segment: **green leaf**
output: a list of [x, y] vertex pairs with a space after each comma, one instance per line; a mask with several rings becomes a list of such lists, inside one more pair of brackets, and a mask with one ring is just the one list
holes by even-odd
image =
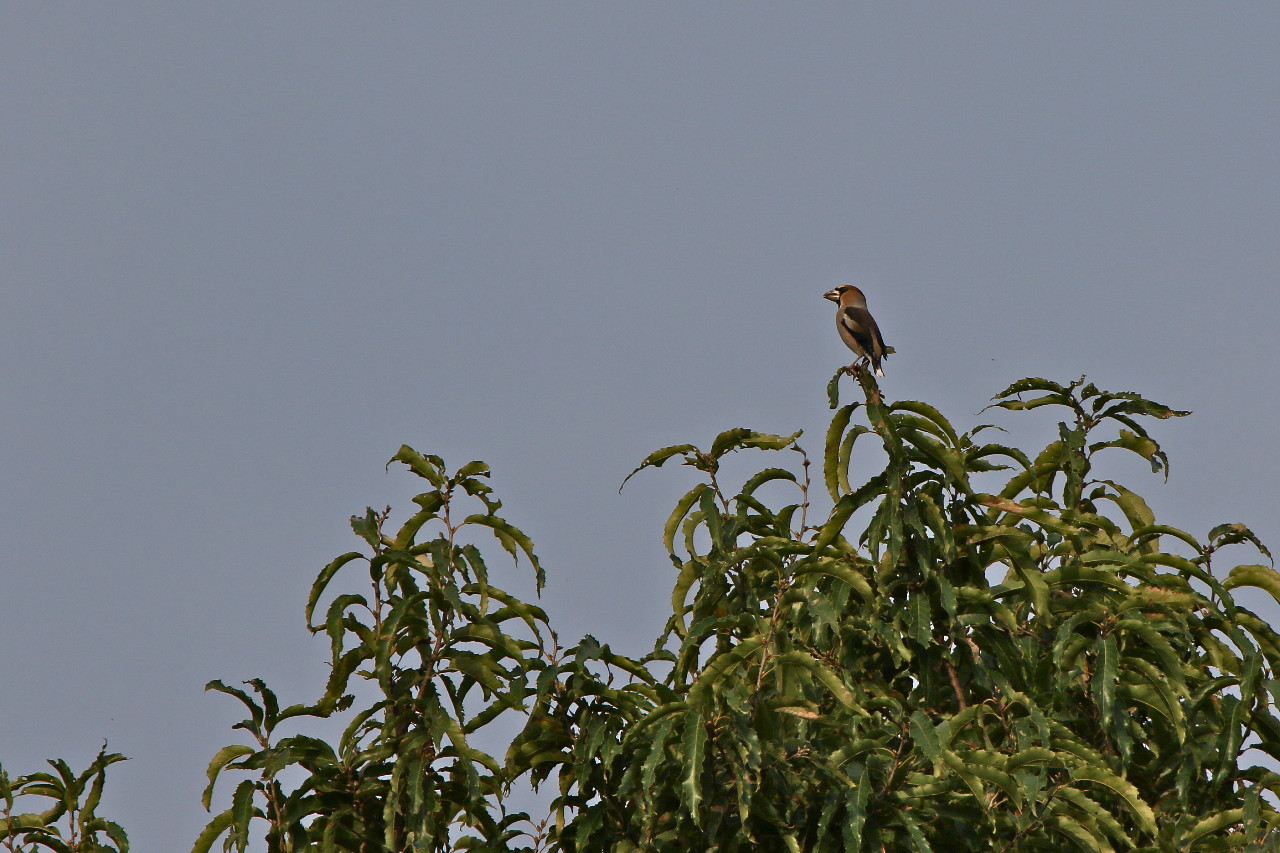
[[828, 492], [833, 502], [838, 501], [842, 493], [849, 491], [846, 471], [841, 469], [840, 450], [845, 431], [853, 413], [859, 404], [853, 403], [840, 408], [833, 417], [827, 432], [824, 447], [824, 481]]
[[913, 740], [922, 751], [926, 759], [936, 764], [941, 761], [943, 751], [938, 733], [929, 718], [922, 711], [914, 711], [910, 718], [910, 729]]
[[740, 497], [751, 496], [757, 488], [766, 483], [777, 480], [784, 480], [797, 483], [796, 475], [789, 470], [778, 468], [767, 468], [749, 477], [740, 490]]
[[1114, 847], [1110, 845], [1105, 837], [1096, 831], [1096, 824], [1091, 823], [1087, 825], [1082, 823], [1079, 815], [1068, 811], [1067, 801], [1060, 799], [1049, 803], [1046, 825], [1059, 831], [1087, 853], [1115, 853]]
[[906, 411], [919, 415], [932, 425], [937, 434], [946, 439], [948, 448], [957, 448], [960, 444], [960, 440], [950, 422], [934, 407], [919, 401], [902, 400], [895, 402], [888, 407], [890, 412]]
[[684, 767], [681, 785], [682, 799], [696, 823], [700, 821], [700, 810], [702, 799], [702, 775], [706, 752], [707, 734], [707, 726], [697, 709], [690, 709], [686, 715], [682, 740], [682, 756]]
[[902, 812], [899, 816], [905, 825], [912, 842], [912, 849], [921, 853], [933, 853], [933, 849], [929, 844], [919, 827], [918, 823], [906, 812]]
[[866, 766], [859, 766], [851, 787], [846, 793], [846, 802], [847, 818], [843, 828], [844, 847], [846, 851], [861, 851], [865, 825], [867, 820], [867, 809], [872, 791], [872, 786]]
[[708, 455], [714, 459], [718, 459], [727, 453], [742, 447], [745, 440], [755, 433], [749, 429], [740, 427], [724, 431], [715, 437]]
[[842, 496], [833, 508], [830, 516], [820, 529], [814, 545], [814, 553], [820, 553], [832, 544], [842, 532], [845, 524], [856, 510], [884, 492], [885, 480], [883, 474], [873, 478], [855, 492]]
[[1214, 548], [1220, 548], [1227, 545], [1248, 542], [1274, 563], [1271, 553], [1252, 531], [1244, 525], [1239, 523], [1229, 523], [1216, 526], [1209, 531], [1209, 541]]
[[668, 553], [675, 554], [674, 544], [675, 534], [690, 509], [701, 497], [703, 492], [711, 487], [706, 484], [700, 483], [681, 497], [668, 519], [663, 531], [663, 543]]
[[1142, 831], [1154, 836], [1157, 831], [1155, 814], [1134, 785], [1103, 767], [1096, 764], [1081, 764], [1072, 768], [1070, 772], [1071, 778], [1077, 781], [1087, 781], [1104, 786], [1124, 800]]
[[322, 630], [321, 626], [317, 626], [312, 624], [315, 607], [335, 574], [345, 565], [357, 559], [361, 559], [363, 555], [358, 552], [349, 552], [337, 558], [324, 567], [313, 584], [306, 604], [305, 615], [308, 628], [314, 632]]
[[1131, 530], [1136, 531], [1154, 524], [1154, 514], [1148, 505], [1142, 497], [1122, 486], [1110, 481], [1104, 481], [1116, 491], [1111, 498], [1122, 511], [1130, 525]]
[[206, 692], [212, 690], [232, 696], [240, 700], [250, 711], [251, 717], [243, 727], [256, 731], [261, 725], [265, 716], [265, 710], [245, 691], [225, 685], [222, 681], [214, 679], [206, 683], [205, 688]]
[[827, 385], [827, 394], [830, 409], [837, 409], [839, 402], [839, 395], [838, 384], [841, 377], [846, 374], [846, 368], [842, 366], [835, 373]]
[[932, 643], [932, 627], [929, 602], [926, 596], [918, 593], [909, 599], [908, 609], [909, 619], [909, 632], [912, 639], [922, 647], [929, 647]]
[[499, 540], [513, 557], [518, 559], [516, 545], [526, 555], [535, 571], [537, 589], [541, 590], [545, 585], [545, 574], [537, 557], [533, 550], [533, 544], [527, 535], [503, 519], [496, 516], [484, 514], [473, 514], [464, 519], [463, 525], [473, 524], [488, 527], [495, 531]]
[[1217, 814], [1200, 820], [1183, 833], [1179, 839], [1179, 848], [1185, 850], [1193, 850], [1198, 842], [1205, 837], [1238, 824], [1244, 818], [1244, 808], [1238, 808], [1223, 811]]
[[759, 652], [763, 641], [761, 636], [746, 638], [731, 650], [714, 655], [702, 669], [695, 682], [689, 689], [688, 698], [692, 706], [706, 701], [713, 686], [732, 671], [737, 670], [744, 665], [746, 659]]
[[378, 518], [377, 514], [370, 508], [366, 508], [365, 516], [350, 516], [350, 526], [355, 534], [366, 541], [375, 551], [380, 548], [382, 544]]
[[1115, 700], [1115, 690], [1118, 678], [1119, 652], [1114, 635], [1109, 633], [1102, 636], [1095, 646], [1095, 670], [1090, 681], [1090, 687], [1104, 724], [1110, 728], [1116, 720], [1117, 710]]
[[1002, 497], [979, 494], [974, 496], [981, 505], [1031, 521], [1061, 536], [1068, 537], [1077, 532], [1071, 526], [1049, 512]]
[[774, 656], [770, 662], [777, 668], [797, 666], [806, 670], [827, 688], [830, 693], [841, 705], [854, 710], [860, 710], [851, 691], [832, 670], [803, 650], [794, 650]]
[[994, 785], [999, 788], [1016, 811], [1021, 812], [1026, 804], [1022, 787], [1017, 780], [1003, 769], [1009, 757], [999, 753], [981, 750], [969, 750], [962, 753], [955, 753], [948, 750], [946, 754], [954, 757], [955, 763], [949, 757], [946, 762], [954, 768], [962, 767], [965, 772]]
[[479, 476], [488, 476], [490, 473], [490, 468], [487, 463], [478, 460], [474, 460], [461, 467], [454, 475], [454, 480], [459, 480], [470, 477]]
[[1222, 581], [1222, 585], [1225, 589], [1232, 590], [1245, 586], [1250, 586], [1262, 589], [1280, 602], [1280, 573], [1272, 568], [1260, 565], [1241, 565], [1232, 569], [1226, 578]]
[[842, 581], [850, 586], [865, 601], [870, 602], [874, 597], [874, 592], [869, 582], [854, 566], [833, 558], [816, 558], [794, 564], [793, 577], [800, 578], [812, 575], [826, 576]]
[[407, 445], [403, 445], [388, 463], [398, 461], [404, 464], [414, 473], [430, 482], [437, 488], [445, 488], [447, 481], [444, 471], [444, 463], [440, 457], [432, 455], [422, 455]]
[[232, 824], [235, 818], [233, 808], [229, 808], [213, 818], [200, 833], [193, 846], [191, 853], [209, 853], [214, 842], [225, 833]]
[[232, 815], [231, 826], [231, 839], [233, 843], [239, 850], [244, 851], [248, 848], [250, 823], [255, 814], [254, 799], [256, 791], [255, 783], [251, 780], [244, 780], [237, 787], [233, 795], [231, 810]]
[[653, 467], [660, 467], [673, 456], [695, 454], [699, 451], [693, 444], [681, 444], [665, 447], [653, 452], [648, 456], [632, 471], [625, 477], [619, 488], [620, 492], [627, 481], [637, 473], [646, 468]]
[[1140, 435], [1128, 430], [1120, 429], [1118, 438], [1109, 441], [1093, 443], [1089, 447], [1089, 452], [1093, 453], [1106, 448], [1120, 448], [1128, 450], [1147, 460], [1151, 466], [1153, 473], [1158, 473], [1163, 469], [1167, 472], [1167, 457], [1160, 449], [1158, 444], [1144, 434]]
[[252, 747], [235, 744], [224, 747], [218, 751], [210, 762], [206, 771], [208, 784], [202, 796], [201, 802], [206, 810], [210, 809], [212, 793], [218, 776], [224, 767], [230, 762], [237, 758], [248, 755], [252, 755], [255, 751]]
[[803, 434], [803, 430], [799, 430], [788, 436], [753, 432], [741, 442], [741, 447], [765, 450], [781, 450], [794, 447], [799, 437]]
[[684, 621], [685, 605], [690, 590], [695, 582], [699, 579], [702, 569], [701, 562], [692, 559], [682, 565], [677, 581], [672, 590], [671, 603], [674, 623], [681, 637], [685, 634], [686, 626]]

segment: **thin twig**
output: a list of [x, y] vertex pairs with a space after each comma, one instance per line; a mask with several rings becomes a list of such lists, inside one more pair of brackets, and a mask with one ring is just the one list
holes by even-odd
[[963, 690], [959, 680], [957, 670], [949, 660], [944, 662], [948, 675], [950, 681], [956, 696], [960, 711], [964, 710], [968, 707], [965, 700]]

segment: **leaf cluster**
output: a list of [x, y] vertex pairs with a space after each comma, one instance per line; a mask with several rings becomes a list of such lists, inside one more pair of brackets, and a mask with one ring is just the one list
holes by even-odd
[[[217, 780], [230, 771], [248, 774], [235, 787], [230, 806], [213, 818], [192, 849], [202, 853], [220, 839], [224, 850], [247, 850], [252, 837], [265, 837], [268, 851], [496, 850], [510, 850], [525, 815], [507, 815], [500, 803], [508, 781], [499, 761], [474, 744], [477, 735], [507, 711], [522, 714], [549, 635], [544, 612], [493, 585], [483, 552], [467, 535], [478, 530], [491, 534], [512, 557], [524, 556], [532, 564], [539, 589], [544, 575], [529, 538], [497, 513], [501, 506], [487, 483], [488, 465], [473, 461], [450, 475], [441, 459], [403, 446], [394, 458], [431, 487], [414, 499], [418, 510], [394, 533], [385, 532], [389, 510], [353, 517], [350, 525], [365, 547], [342, 555], [323, 568], [313, 585], [305, 610], [310, 629], [329, 638], [332, 669], [323, 697], [315, 704], [280, 708], [275, 694], [260, 680], [247, 682], [253, 693], [213, 681], [209, 688], [237, 698], [250, 714], [234, 727], [247, 732], [249, 742], [225, 746], [210, 762], [204, 804], [209, 809]], [[369, 701], [355, 709], [336, 744], [306, 734], [278, 735], [279, 724], [307, 717], [324, 717], [353, 708], [358, 696]], [[338, 574], [359, 567], [367, 590], [328, 594]], [[477, 512], [460, 511], [467, 500], [479, 505]], [[290, 786], [284, 780], [301, 774], [303, 782]]]
[[[1053, 407], [1064, 414], [1051, 441], [1036, 454], [988, 440], [989, 424], [962, 433], [926, 402], [885, 400], [872, 375], [854, 372], [862, 399], [840, 406], [840, 371], [828, 387], [834, 415], [823, 441], [820, 480], [795, 435], [728, 429], [704, 449], [688, 443], [657, 450], [629, 475], [675, 460], [700, 472], [701, 480], [678, 499], [661, 532], [674, 572], [670, 614], [649, 654], [631, 659], [590, 636], [562, 649], [541, 610], [494, 586], [475, 533], [490, 535], [512, 556], [530, 561], [539, 590], [543, 573], [528, 538], [501, 516], [482, 462], [449, 473], [441, 459], [403, 447], [393, 458], [428, 483], [410, 519], [390, 534], [386, 510], [351, 519], [362, 545], [321, 570], [307, 602], [308, 625], [329, 640], [332, 672], [319, 702], [283, 708], [263, 682], [209, 685], [244, 704], [246, 741], [223, 748], [210, 763], [206, 807], [223, 775], [242, 777], [194, 849], [244, 850], [257, 837], [272, 851], [755, 851], [1191, 851], [1272, 849], [1278, 842], [1280, 777], [1251, 759], [1253, 750], [1280, 761], [1280, 635], [1236, 597], [1247, 586], [1280, 599], [1280, 577], [1270, 565], [1220, 566], [1222, 549], [1244, 543], [1271, 557], [1249, 529], [1237, 523], [1212, 526], [1203, 539], [1160, 523], [1137, 492], [1097, 473], [1098, 454], [1128, 451], [1167, 475], [1168, 460], [1145, 424], [1186, 414], [1128, 392], [1107, 392], [1083, 381], [1020, 380], [995, 397], [991, 408], [1013, 412]], [[504, 808], [510, 786], [521, 779], [552, 790], [551, 814], [537, 824]], [[277, 731], [280, 724], [339, 714], [350, 718], [338, 742]], [[723, 466], [728, 455], [751, 450], [782, 458], [730, 488]], [[520, 723], [501, 759], [477, 746], [502, 718]]]
[[[1279, 776], [1243, 759], [1250, 747], [1280, 759], [1278, 635], [1232, 595], [1242, 586], [1280, 593], [1280, 575], [1265, 565], [1238, 566], [1221, 578], [1211, 559], [1225, 545], [1258, 541], [1243, 525], [1219, 525], [1204, 540], [1156, 523], [1147, 504], [1130, 489], [1094, 475], [1095, 455], [1125, 449], [1165, 473], [1168, 460], [1141, 420], [1186, 415], [1128, 392], [1103, 392], [1091, 384], [1025, 379], [997, 395], [993, 407], [1015, 411], [1058, 405], [1067, 411], [1056, 438], [1037, 455], [977, 438], [988, 425], [960, 434], [936, 409], [917, 401], [885, 402], [871, 375], [857, 373], [866, 400], [838, 407], [836, 376], [831, 386], [834, 415], [824, 443], [823, 483], [834, 505], [826, 519], [810, 522], [808, 462], [795, 440], [738, 429], [720, 434], [707, 451], [685, 444], [656, 451], [637, 470], [677, 458], [707, 476], [679, 500], [663, 531], [676, 571], [670, 623], [641, 670], [610, 661], [633, 677], [621, 684], [605, 683], [573, 660], [539, 694], [540, 721], [514, 747], [524, 769], [545, 777], [555, 765], [560, 789], [557, 844], [564, 850], [1163, 850], [1266, 849], [1277, 840]], [[799, 452], [804, 474], [768, 467], [730, 493], [717, 477], [724, 454], [746, 447]], [[886, 459], [883, 470], [854, 487], [848, 473], [857, 447], [873, 441]], [[759, 496], [762, 484], [788, 480], [798, 488], [794, 501], [771, 507]], [[1004, 486], [988, 494], [976, 484], [1005, 471]]]
[[[105, 744], [84, 772], [76, 773], [63, 759], [48, 760], [53, 772], [39, 772], [12, 777], [0, 766], [0, 849], [12, 853], [33, 853], [44, 850], [54, 853], [128, 853], [129, 845], [126, 832], [120, 825], [98, 815], [107, 767], [126, 759], [123, 755], [106, 752]], [[22, 811], [40, 800], [48, 807], [37, 811]]]

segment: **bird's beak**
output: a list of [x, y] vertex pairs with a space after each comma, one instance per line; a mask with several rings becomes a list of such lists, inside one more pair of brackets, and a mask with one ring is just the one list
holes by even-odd
[[834, 302], [838, 302], [840, 297], [839, 289], [833, 288], [822, 295], [824, 299]]

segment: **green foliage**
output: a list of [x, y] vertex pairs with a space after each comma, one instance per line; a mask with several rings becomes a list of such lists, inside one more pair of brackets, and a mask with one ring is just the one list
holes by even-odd
[[[0, 767], [0, 849], [12, 853], [33, 853], [44, 850], [60, 853], [128, 853], [129, 847], [127, 835], [121, 826], [97, 815], [103, 790], [107, 766], [126, 759], [123, 755], [105, 752], [105, 744], [86, 770], [78, 774], [62, 759], [48, 761], [54, 772], [39, 772], [13, 778]], [[32, 812], [21, 811], [43, 799], [48, 808]]]
[[[223, 850], [247, 850], [251, 838], [265, 837], [268, 851], [508, 850], [525, 815], [506, 815], [500, 801], [507, 780], [500, 763], [471, 742], [506, 711], [523, 712], [531, 675], [545, 654], [546, 617], [541, 610], [493, 586], [482, 551], [467, 537], [478, 530], [493, 536], [511, 556], [524, 555], [534, 567], [538, 588], [543, 584], [542, 571], [528, 538], [496, 513], [501, 505], [486, 482], [488, 466], [474, 461], [449, 476], [441, 459], [403, 447], [394, 457], [433, 488], [415, 498], [417, 510], [394, 535], [384, 532], [389, 510], [351, 518], [351, 526], [365, 550], [341, 555], [322, 570], [312, 588], [305, 613], [312, 631], [329, 636], [333, 669], [323, 697], [314, 705], [294, 705], [281, 711], [275, 695], [259, 680], [248, 682], [254, 694], [213, 681], [208, 688], [236, 697], [250, 714], [235, 726], [249, 734], [251, 743], [226, 746], [210, 762], [204, 804], [210, 808], [215, 782], [229, 770], [251, 774], [236, 785], [230, 806], [212, 819], [192, 850], [208, 851], [221, 838]], [[359, 694], [373, 700], [355, 711], [336, 745], [302, 734], [280, 737], [276, 728], [285, 721], [327, 716], [350, 708]], [[363, 566], [368, 592], [342, 592], [332, 597], [320, 621], [313, 620], [340, 570], [358, 566]], [[483, 510], [467, 514], [460, 508], [470, 498]], [[290, 788], [281, 777], [304, 779]]]
[[[1246, 744], [1280, 760], [1276, 668], [1280, 639], [1268, 624], [1234, 600], [1231, 590], [1254, 585], [1280, 598], [1280, 574], [1265, 566], [1240, 566], [1221, 578], [1210, 562], [1222, 546], [1258, 540], [1240, 524], [1213, 527], [1206, 542], [1156, 523], [1146, 503], [1130, 489], [1094, 475], [1095, 456], [1107, 449], [1128, 450], [1165, 473], [1168, 461], [1140, 420], [1185, 415], [1131, 393], [1106, 393], [1089, 384], [1023, 380], [997, 395], [993, 407], [1016, 411], [1057, 405], [1068, 411], [1055, 440], [1037, 455], [976, 439], [986, 425], [960, 435], [933, 407], [915, 401], [884, 402], [872, 376], [860, 372], [865, 401], [837, 408], [825, 441], [823, 481], [834, 505], [827, 518], [810, 521], [808, 464], [795, 439], [735, 430], [718, 435], [707, 452], [684, 444], [651, 454], [641, 469], [678, 458], [707, 478], [679, 499], [663, 533], [677, 571], [672, 616], [651, 657], [621, 686], [592, 677], [589, 655], [561, 662], [555, 681], [542, 680], [531, 726], [512, 747], [510, 770], [559, 779], [557, 845], [571, 851], [628, 850], [1165, 850], [1268, 849], [1276, 843], [1278, 775], [1242, 760]], [[804, 476], [769, 467], [731, 494], [717, 477], [724, 454], [744, 447], [801, 452]], [[856, 488], [848, 477], [856, 441], [875, 438], [886, 459], [884, 469]], [[799, 487], [794, 501], [771, 507], [758, 490], [776, 479]], [[979, 487], [999, 472], [1004, 484], [988, 492]]]
[[[395, 458], [430, 485], [398, 533], [386, 533], [387, 511], [351, 520], [362, 546], [321, 570], [307, 603], [308, 624], [330, 640], [332, 675], [318, 703], [284, 708], [260, 680], [246, 690], [210, 683], [245, 705], [247, 743], [230, 745], [213, 757], [205, 805], [224, 774], [243, 776], [194, 849], [244, 850], [260, 837], [271, 851], [559, 850], [564, 851], [1189, 851], [1274, 849], [1278, 841], [1280, 777], [1251, 760], [1250, 749], [1280, 761], [1280, 635], [1233, 596], [1248, 586], [1280, 599], [1280, 574], [1266, 565], [1215, 566], [1226, 546], [1262, 543], [1242, 524], [1213, 526], [1204, 540], [1159, 523], [1139, 494], [1097, 473], [1103, 451], [1128, 451], [1164, 475], [1169, 461], [1144, 424], [1185, 414], [1133, 394], [1104, 392], [1091, 384], [1025, 379], [997, 394], [991, 407], [1011, 411], [1056, 407], [1065, 413], [1051, 442], [1036, 455], [982, 439], [990, 425], [962, 433], [922, 401], [886, 402], [869, 373], [856, 372], [863, 400], [839, 406], [840, 372], [828, 386], [834, 413], [823, 447], [821, 482], [832, 508], [819, 514], [801, 438], [734, 429], [719, 434], [705, 450], [688, 443], [655, 451], [631, 474], [675, 460], [700, 472], [702, 481], [679, 498], [661, 533], [675, 569], [671, 615], [649, 655], [633, 660], [590, 637], [562, 650], [540, 610], [495, 587], [474, 536], [482, 532], [543, 575], [528, 538], [502, 518], [477, 461], [449, 476], [442, 460], [403, 447]], [[540, 825], [502, 806], [511, 784], [522, 779], [553, 790], [552, 814]], [[757, 449], [783, 459], [729, 489], [722, 467], [727, 455]], [[342, 713], [350, 718], [338, 743], [277, 731], [279, 725]], [[502, 717], [523, 724], [501, 761], [476, 746]], [[860, 484], [849, 474], [855, 463], [883, 467]], [[358, 566], [368, 587], [337, 587]]]

